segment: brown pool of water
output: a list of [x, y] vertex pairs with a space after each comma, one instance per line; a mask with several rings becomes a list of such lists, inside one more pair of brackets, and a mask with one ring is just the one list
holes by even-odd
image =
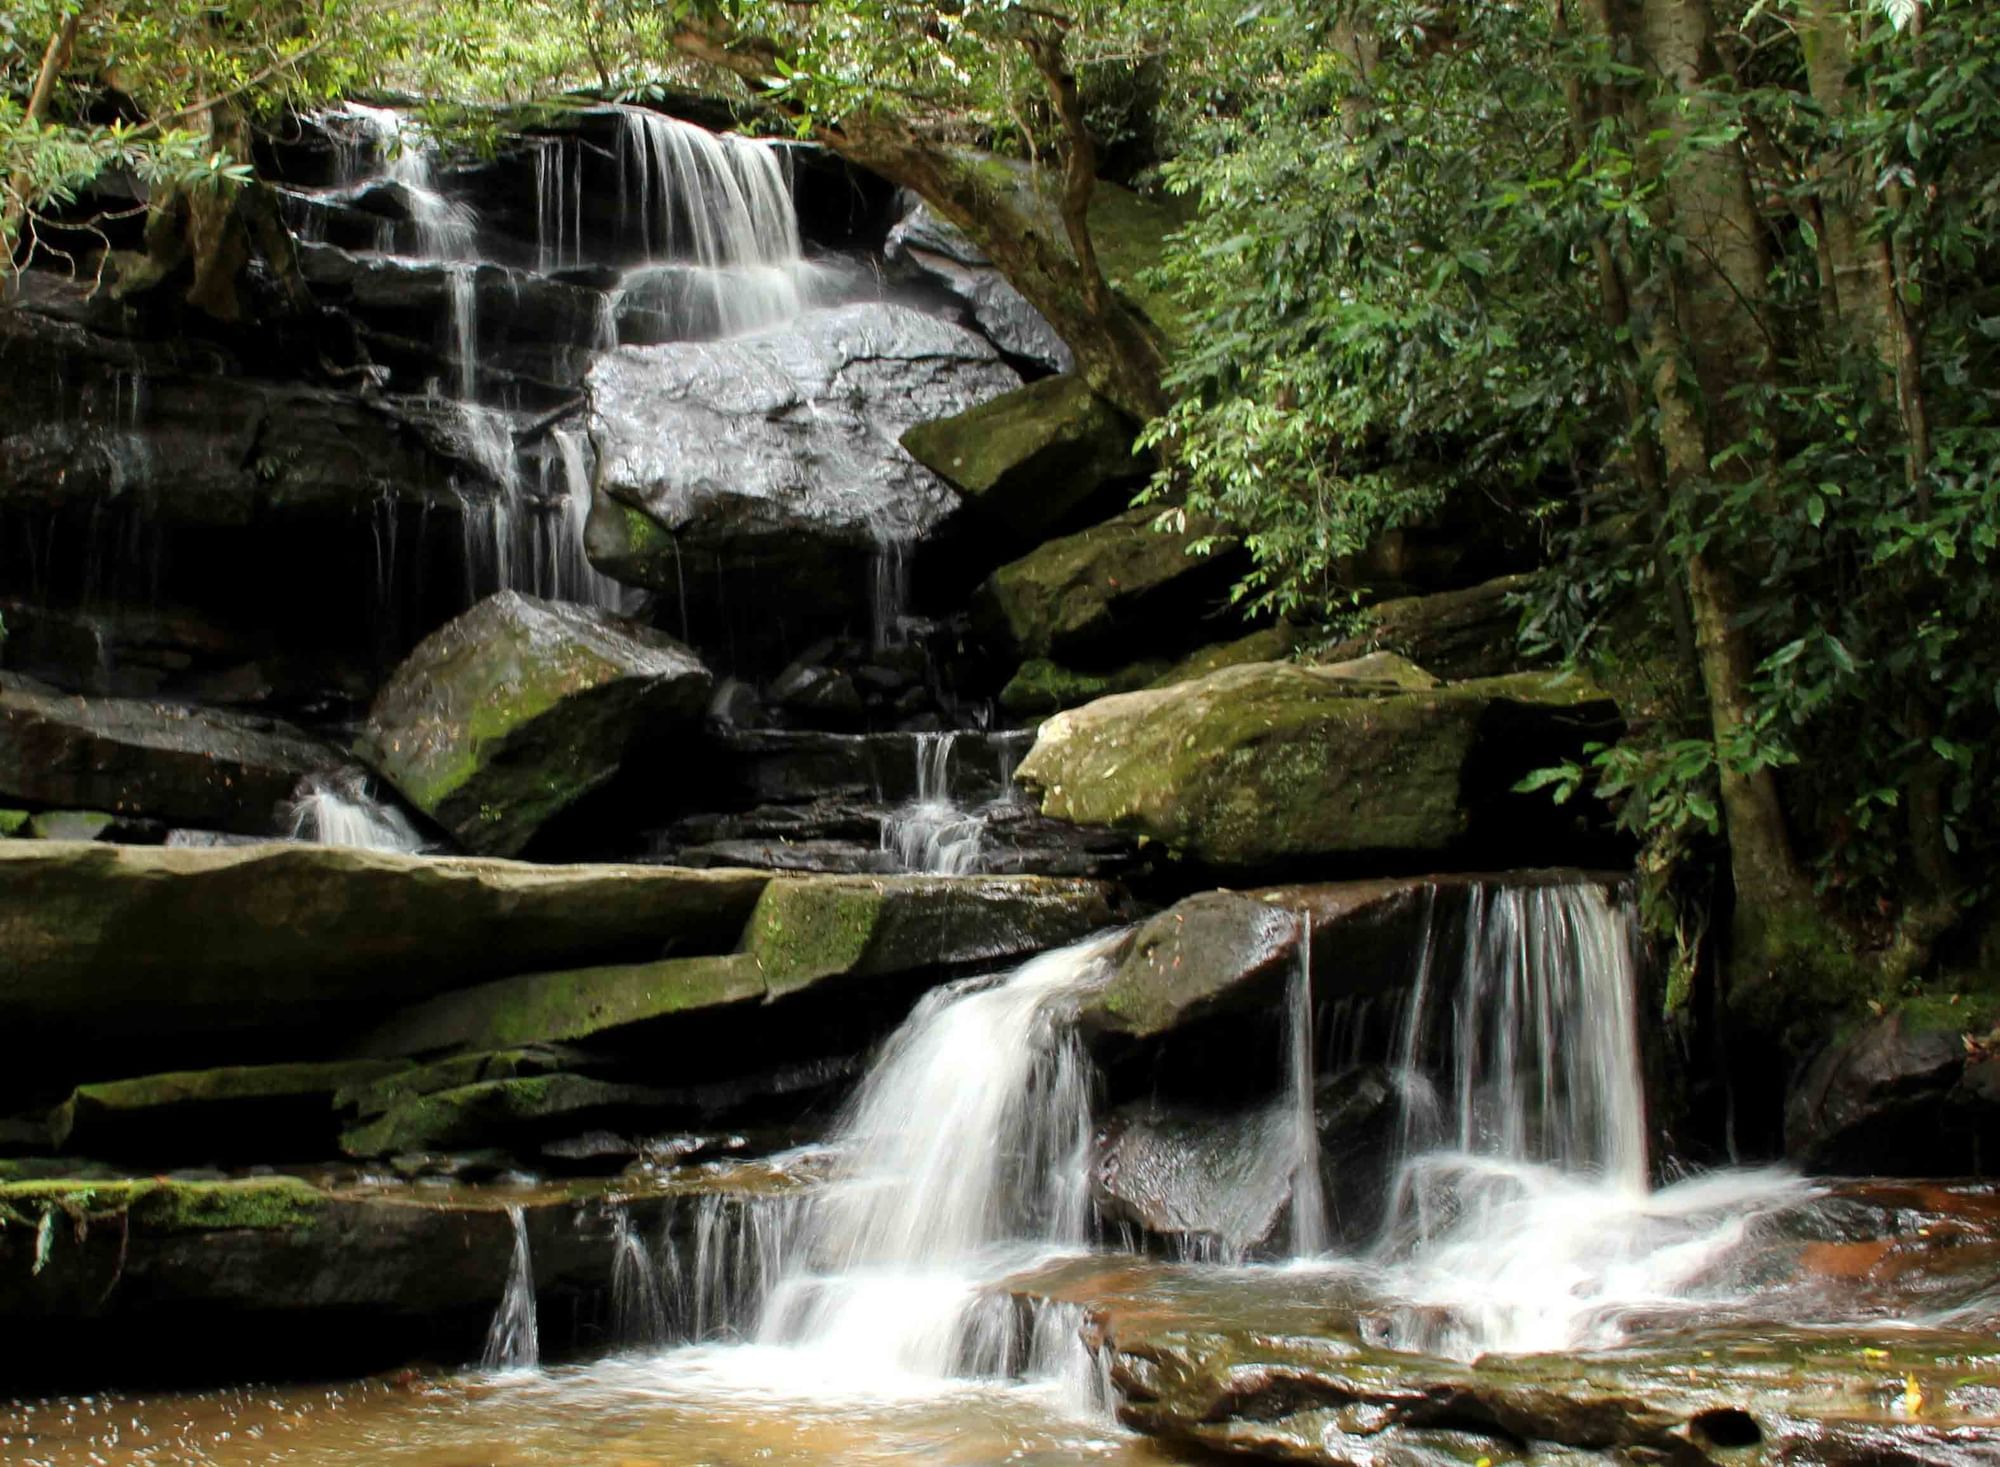
[[1114, 1467], [1178, 1467], [1189, 1460], [1065, 1404], [1053, 1388], [965, 1383], [907, 1383], [907, 1388], [843, 1393], [822, 1383], [785, 1381], [786, 1361], [758, 1351], [692, 1350], [528, 1373], [395, 1376], [327, 1387], [242, 1388], [186, 1394], [85, 1396], [0, 1404], [0, 1461], [11, 1467], [580, 1467], [880, 1467], [918, 1463], [933, 1467], [1042, 1467], [1083, 1462]]

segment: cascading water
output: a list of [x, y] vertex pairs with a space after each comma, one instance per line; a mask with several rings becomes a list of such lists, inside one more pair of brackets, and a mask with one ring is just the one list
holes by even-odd
[[371, 798], [362, 780], [315, 774], [302, 781], [288, 808], [291, 838], [317, 844], [406, 853], [420, 853], [427, 842], [402, 811]]
[[635, 223], [644, 264], [626, 273], [619, 290], [621, 306], [657, 318], [650, 329], [664, 337], [683, 339], [737, 334], [790, 321], [810, 305], [819, 270], [805, 260], [783, 154], [775, 145], [730, 135], [719, 135], [659, 113], [627, 108], [622, 117], [619, 150], [621, 216]]
[[1407, 1108], [1388, 1221], [1374, 1257], [1385, 1292], [1412, 1305], [1378, 1320], [1380, 1342], [1400, 1348], [1467, 1357], [1489, 1350], [1557, 1350], [1615, 1344], [1631, 1314], [1680, 1306], [1728, 1271], [1722, 1265], [1761, 1215], [1802, 1198], [1806, 1185], [1788, 1172], [1735, 1171], [1694, 1178], [1649, 1193], [1644, 1098], [1636, 1007], [1636, 926], [1629, 902], [1615, 900], [1598, 884], [1473, 888], [1460, 952], [1444, 952], [1444, 926], [1433, 912], [1420, 950], [1399, 1059]]
[[1064, 1002], [1097, 980], [1116, 935], [1042, 955], [1001, 982], [974, 980], [930, 993], [895, 1036], [856, 1096], [834, 1142], [848, 1156], [848, 1175], [815, 1198], [804, 1219], [795, 1261], [774, 1289], [756, 1334], [761, 1344], [790, 1346], [831, 1377], [864, 1378], [877, 1390], [885, 1374], [934, 1379], [1001, 1352], [994, 1343], [971, 1337], [971, 1327], [992, 1314], [977, 1309], [982, 1287], [1048, 1253], [1082, 1248], [1089, 1234], [1087, 1159], [1091, 1133], [1089, 1064], [1063, 1014]]
[[980, 867], [987, 822], [979, 813], [966, 811], [954, 802], [951, 785], [951, 763], [957, 735], [948, 732], [915, 734], [916, 797], [882, 819], [881, 849], [892, 855], [901, 871], [960, 876], [976, 872]]
[[481, 1365], [488, 1370], [531, 1370], [539, 1363], [540, 1353], [532, 1257], [523, 1208], [511, 1205], [507, 1210], [513, 1233], [513, 1248], [509, 1277], [503, 1297], [490, 1325]]

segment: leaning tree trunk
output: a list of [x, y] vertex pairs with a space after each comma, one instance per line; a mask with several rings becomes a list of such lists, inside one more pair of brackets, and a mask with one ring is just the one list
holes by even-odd
[[[23, 131], [31, 131], [39, 127], [51, 103], [58, 80], [71, 61], [83, 16], [78, 10], [65, 18], [48, 40], [22, 119]], [[29, 218], [33, 202], [28, 195], [34, 183], [25, 169], [10, 177], [4, 200], [0, 200], [0, 263], [10, 263], [22, 229]]]

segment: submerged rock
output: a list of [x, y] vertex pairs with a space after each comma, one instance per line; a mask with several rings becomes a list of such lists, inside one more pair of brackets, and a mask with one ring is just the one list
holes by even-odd
[[1079, 512], [1116, 507], [1111, 502], [1147, 476], [1151, 465], [1132, 451], [1137, 427], [1077, 378], [1065, 376], [1037, 382], [978, 405], [953, 417], [921, 423], [903, 434], [902, 447], [961, 491], [974, 518], [1020, 544], [1034, 543], [1075, 523]]
[[505, 592], [488, 599], [421, 642], [378, 695], [359, 746], [362, 755], [410, 801], [476, 853], [511, 855], [521, 850], [544, 823], [613, 777], [627, 754], [644, 741], [700, 721], [712, 678], [693, 652], [665, 635], [615, 621], [603, 613]]
[[10, 841], [0, 845], [0, 1029], [33, 1039], [16, 1047], [12, 1083], [53, 1072], [73, 1083], [107, 1074], [106, 1050], [179, 1036], [183, 1051], [211, 1064], [267, 1057], [279, 1043], [293, 1056], [323, 1054], [392, 1001], [401, 1003], [512, 973], [652, 958], [670, 943], [693, 951], [731, 948], [768, 878], [760, 873], [637, 867], [535, 867], [497, 861], [413, 857], [336, 847], [148, 848]]
[[354, 766], [333, 748], [278, 720], [215, 710], [121, 698], [88, 698], [54, 693], [7, 674], [0, 674], [0, 798], [254, 835], [275, 834], [281, 809], [302, 777]]
[[993, 573], [979, 591], [974, 613], [984, 631], [1020, 655], [1095, 666], [1140, 652], [1179, 653], [1194, 641], [1239, 568], [1230, 554], [1192, 555], [1189, 548], [1213, 528], [1196, 524], [1183, 534], [1155, 530], [1158, 510], [1142, 507], [1080, 532], [1047, 543]]
[[1579, 678], [1531, 674], [1438, 687], [1406, 661], [1382, 654], [1356, 663], [1309, 667], [1283, 663], [1246, 664], [1172, 687], [1111, 697], [1058, 715], [1045, 724], [1016, 778], [1040, 794], [1045, 815], [1130, 830], [1219, 867], [1260, 868], [1310, 856], [1389, 852], [1436, 853], [1465, 844], [1480, 816], [1494, 817], [1521, 776], [1616, 728], [1616, 709], [1607, 697]]
[[714, 586], [755, 568], [784, 578], [788, 597], [825, 601], [836, 614], [867, 605], [869, 562], [889, 545], [921, 540], [957, 506], [954, 492], [895, 442], [916, 423], [951, 415], [1019, 384], [1019, 377], [976, 335], [906, 307], [871, 302], [806, 313], [791, 325], [727, 340], [620, 349], [602, 356], [590, 376], [590, 431], [600, 450], [599, 485], [623, 510], [593, 517], [589, 553], [601, 569], [631, 583], [684, 594], [698, 607], [713, 599]]

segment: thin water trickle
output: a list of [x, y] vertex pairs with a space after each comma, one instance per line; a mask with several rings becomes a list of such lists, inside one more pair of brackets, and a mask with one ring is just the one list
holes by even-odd
[[288, 808], [290, 834], [293, 839], [324, 845], [407, 853], [421, 852], [427, 842], [402, 811], [371, 797], [362, 779], [335, 775], [312, 775], [301, 782]]
[[892, 855], [901, 871], [945, 875], [966, 875], [979, 871], [983, 855], [987, 822], [979, 813], [963, 809], [953, 799], [951, 769], [957, 734], [949, 732], [913, 735], [917, 785], [914, 798], [882, 818], [881, 849]]
[[486, 1370], [531, 1370], [539, 1364], [540, 1351], [533, 1266], [524, 1210], [517, 1205], [507, 1208], [514, 1239], [510, 1270], [505, 1292], [490, 1325], [481, 1365]]
[[1291, 1207], [1291, 1251], [1294, 1258], [1307, 1259], [1326, 1253], [1330, 1243], [1320, 1167], [1320, 1152], [1316, 1105], [1315, 1029], [1312, 989], [1312, 921], [1303, 911], [1298, 916], [1299, 954], [1289, 985], [1287, 1010], [1288, 1052], [1294, 1138]]

